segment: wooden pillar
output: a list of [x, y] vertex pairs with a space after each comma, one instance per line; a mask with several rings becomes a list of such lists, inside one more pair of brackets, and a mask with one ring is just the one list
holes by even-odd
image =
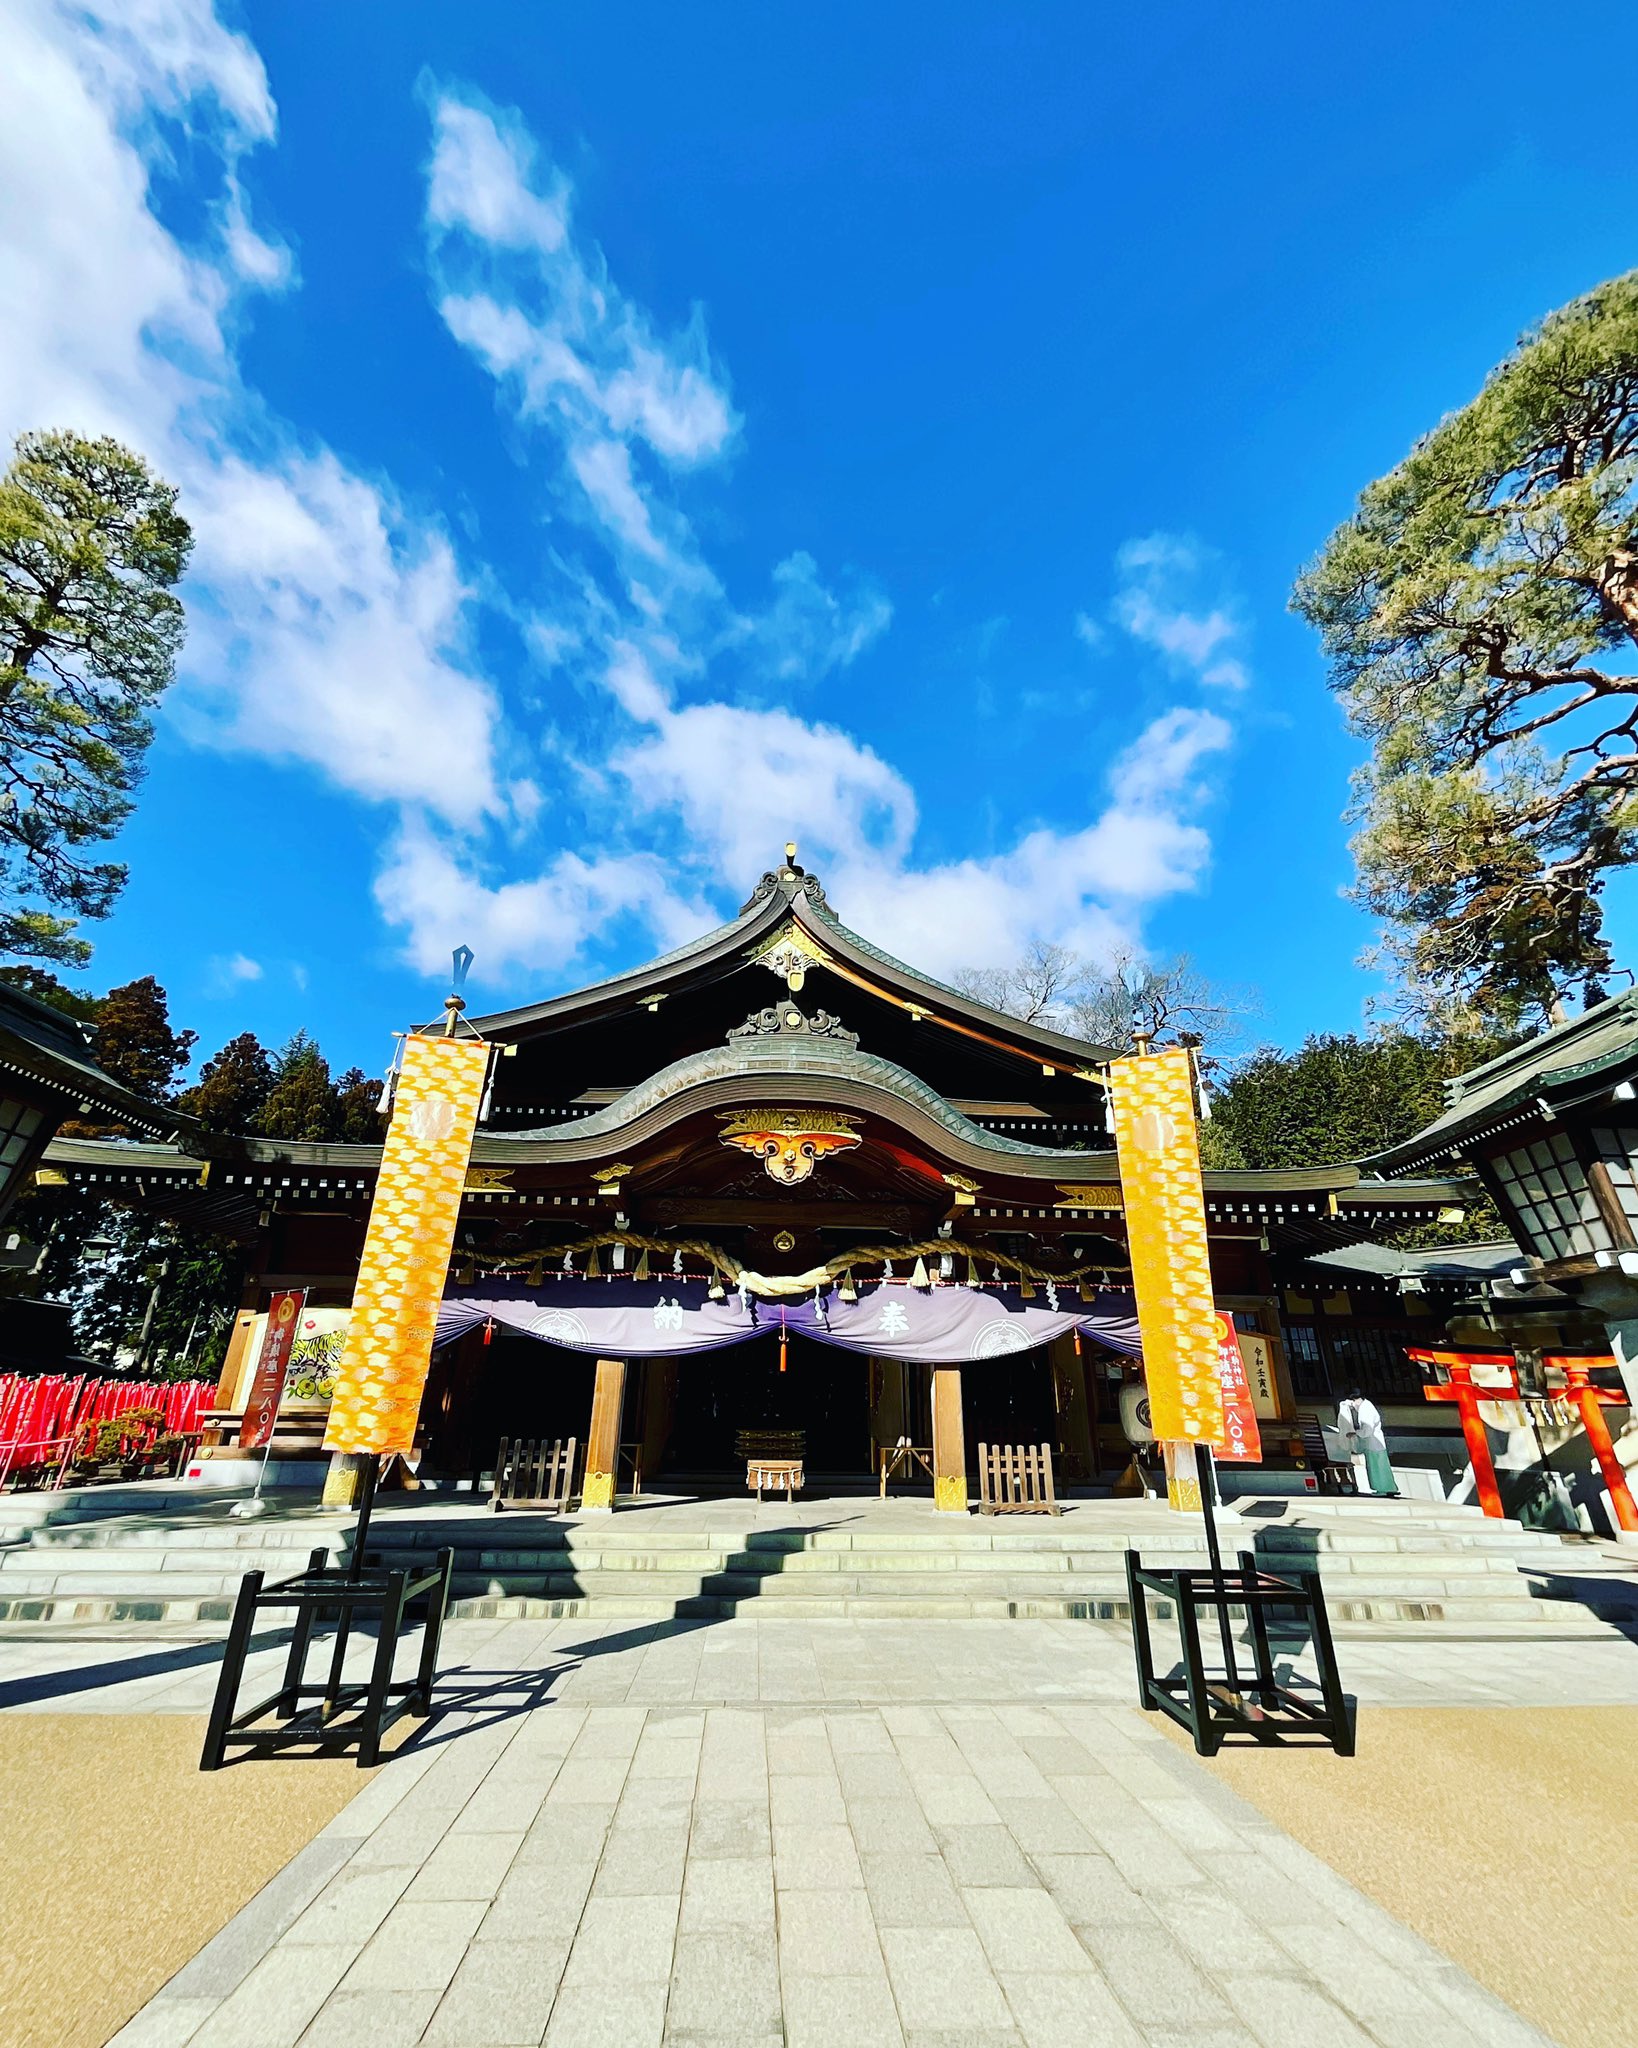
[[942, 1511], [966, 1513], [968, 1500], [960, 1367], [943, 1365], [934, 1367], [932, 1390], [932, 1435], [935, 1509]]
[[618, 1456], [626, 1370], [624, 1360], [598, 1358], [586, 1450], [585, 1476], [582, 1492], [582, 1511], [588, 1513], [612, 1511], [617, 1488]]
[[229, 1338], [213, 1403], [216, 1408], [230, 1409], [237, 1405], [235, 1399], [251, 1336], [257, 1320], [257, 1310], [253, 1307], [242, 1309], [236, 1316], [234, 1328]]
[[1085, 1482], [1098, 1478], [1098, 1460], [1089, 1408], [1085, 1361], [1079, 1348], [1077, 1332], [1052, 1340], [1049, 1351], [1060, 1450], [1077, 1464], [1079, 1480]]
[[674, 1419], [678, 1366], [674, 1359], [652, 1358], [645, 1362], [642, 1412], [640, 1426], [642, 1467], [646, 1485], [660, 1472], [664, 1463]]

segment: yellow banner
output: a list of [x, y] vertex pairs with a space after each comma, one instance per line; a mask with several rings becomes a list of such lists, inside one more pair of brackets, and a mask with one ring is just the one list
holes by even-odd
[[1210, 1273], [1190, 1056], [1184, 1049], [1116, 1060], [1110, 1067], [1110, 1094], [1152, 1425], [1158, 1439], [1219, 1442], [1223, 1428], [1218, 1358], [1219, 1333]]
[[393, 1115], [386, 1139], [349, 1324], [325, 1437], [326, 1449], [348, 1452], [412, 1454], [418, 1415], [487, 1071], [490, 1046], [470, 1039], [410, 1035], [405, 1044]]

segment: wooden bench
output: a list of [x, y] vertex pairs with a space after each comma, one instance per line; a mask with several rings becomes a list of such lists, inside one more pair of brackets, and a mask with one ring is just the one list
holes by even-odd
[[1061, 1509], [1054, 1496], [1051, 1445], [994, 1446], [979, 1443], [980, 1512], [984, 1514], [1021, 1513], [1060, 1515]]
[[1323, 1428], [1316, 1415], [1310, 1412], [1299, 1412], [1298, 1421], [1306, 1461], [1314, 1472], [1321, 1492], [1358, 1493], [1357, 1477], [1351, 1460], [1336, 1460], [1326, 1442]]
[[576, 1468], [577, 1440], [527, 1440], [502, 1438], [497, 1455], [490, 1505], [492, 1512], [513, 1508], [563, 1512], [573, 1494]]

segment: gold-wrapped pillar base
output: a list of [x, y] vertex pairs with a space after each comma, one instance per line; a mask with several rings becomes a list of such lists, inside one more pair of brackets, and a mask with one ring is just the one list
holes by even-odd
[[960, 1368], [940, 1365], [934, 1368], [932, 1379], [932, 1438], [935, 1508], [940, 1511], [965, 1514], [968, 1504]]
[[1163, 1447], [1169, 1507], [1177, 1511], [1198, 1513], [1203, 1512], [1195, 1446], [1192, 1441], [1167, 1441]]
[[322, 1505], [327, 1508], [352, 1509], [358, 1506], [365, 1473], [366, 1456], [360, 1453], [332, 1452], [330, 1463], [322, 1491]]
[[620, 1428], [624, 1397], [626, 1369], [622, 1360], [599, 1359], [596, 1364], [592, 1407], [587, 1435], [586, 1472], [582, 1493], [582, 1513], [612, 1512], [615, 1500], [619, 1456]]

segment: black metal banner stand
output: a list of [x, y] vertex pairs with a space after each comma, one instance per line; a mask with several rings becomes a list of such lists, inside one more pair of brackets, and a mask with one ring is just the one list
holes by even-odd
[[[382, 1736], [402, 1715], [428, 1716], [453, 1568], [453, 1548], [440, 1550], [433, 1570], [417, 1573], [366, 1568], [364, 1548], [375, 1488], [377, 1461], [372, 1457], [366, 1466], [352, 1556], [345, 1570], [328, 1566], [325, 1547], [314, 1548], [305, 1571], [266, 1586], [261, 1571], [244, 1575], [236, 1602], [201, 1758], [201, 1770], [222, 1768], [230, 1745], [244, 1753], [264, 1755], [299, 1746], [326, 1755], [342, 1754], [355, 1747], [361, 1769], [378, 1763]], [[282, 1686], [255, 1706], [236, 1711], [246, 1658], [259, 1614], [279, 1608], [296, 1612]], [[354, 1616], [377, 1614], [379, 1632], [369, 1680], [364, 1684], [343, 1684], [343, 1667]], [[415, 1678], [396, 1682], [392, 1674], [410, 1603], [426, 1600], [425, 1630]], [[334, 1614], [337, 1632], [327, 1681], [322, 1685], [303, 1682], [314, 1626]], [[255, 1726], [271, 1716], [276, 1726]]]
[[1239, 1685], [1232, 1632], [1224, 1583], [1219, 1540], [1215, 1520], [1216, 1489], [1214, 1456], [1209, 1443], [1197, 1440], [1195, 1446], [1197, 1480], [1206, 1532], [1214, 1595], [1217, 1606], [1220, 1636], [1227, 1682], [1231, 1690], [1237, 1691]]
[[[1231, 1735], [1269, 1746], [1327, 1743], [1341, 1756], [1355, 1754], [1355, 1728], [1340, 1677], [1319, 1573], [1313, 1570], [1285, 1578], [1261, 1570], [1251, 1550], [1238, 1552], [1238, 1571], [1225, 1571], [1214, 1516], [1214, 1467], [1209, 1446], [1196, 1444], [1196, 1459], [1210, 1563], [1206, 1570], [1146, 1570], [1136, 1549], [1125, 1552], [1130, 1611], [1142, 1709], [1165, 1713], [1190, 1733], [1198, 1754], [1211, 1757]], [[1318, 1703], [1281, 1685], [1274, 1668], [1269, 1629], [1270, 1610], [1306, 1629], [1316, 1653], [1320, 1694]], [[1170, 1603], [1179, 1626], [1182, 1675], [1156, 1675], [1146, 1594], [1151, 1592]], [[1216, 1611], [1224, 1668], [1221, 1681], [1207, 1675], [1201, 1645], [1199, 1611], [1204, 1606]], [[1244, 1607], [1250, 1632], [1255, 1677], [1242, 1683], [1237, 1666], [1230, 1606]]]

